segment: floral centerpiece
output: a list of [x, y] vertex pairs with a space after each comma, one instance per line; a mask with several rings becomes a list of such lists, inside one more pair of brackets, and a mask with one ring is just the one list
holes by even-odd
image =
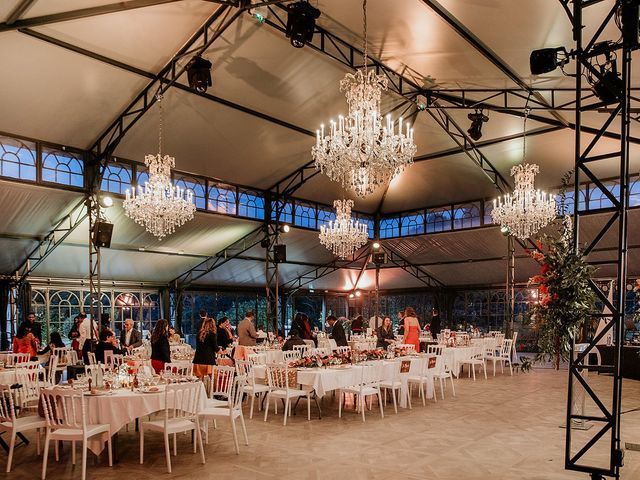
[[595, 309], [596, 297], [589, 284], [589, 280], [595, 268], [587, 263], [581, 253], [573, 248], [572, 237], [573, 233], [571, 217], [564, 216], [559, 238], [545, 237], [546, 247], [539, 239], [537, 243], [538, 250], [527, 252], [542, 265], [540, 273], [529, 280], [529, 285], [538, 286], [538, 302], [533, 308], [532, 318], [538, 334], [538, 346], [541, 352], [538, 357], [554, 360], [555, 368], [559, 369], [560, 362], [569, 358], [572, 336], [577, 335]]
[[316, 355], [302, 358], [289, 363], [289, 368], [317, 368], [347, 364], [351, 363], [351, 359], [349, 353], [336, 353], [329, 355]]

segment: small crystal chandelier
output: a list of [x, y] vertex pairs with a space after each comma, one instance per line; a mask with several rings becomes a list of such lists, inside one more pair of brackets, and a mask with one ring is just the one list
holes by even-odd
[[333, 204], [336, 211], [336, 219], [329, 222], [328, 226], [324, 225], [320, 226], [319, 242], [336, 255], [343, 259], [354, 253], [354, 252], [368, 241], [368, 227], [366, 223], [361, 223], [351, 217], [351, 212], [354, 202], [351, 200], [335, 200]]
[[193, 218], [196, 209], [193, 200], [193, 192], [187, 190], [185, 199], [185, 190], [171, 183], [171, 169], [175, 167], [175, 159], [168, 155], [162, 155], [162, 130], [163, 124], [162, 95], [158, 94], [157, 99], [160, 110], [159, 133], [159, 147], [157, 155], [145, 155], [145, 161], [149, 174], [149, 179], [143, 185], [138, 185], [137, 189], [126, 190], [126, 198], [123, 204], [126, 215], [147, 230], [151, 234], [160, 239], [175, 232], [175, 229]]
[[522, 240], [532, 237], [556, 217], [557, 213], [557, 206], [555, 196], [534, 188], [535, 175], [540, 172], [538, 165], [526, 163], [526, 122], [529, 111], [527, 108], [524, 119], [523, 152], [523, 163], [511, 168], [511, 175], [515, 180], [515, 191], [493, 201], [493, 209], [491, 213], [493, 222], [507, 228], [510, 234]]
[[380, 112], [381, 93], [388, 89], [388, 80], [385, 76], [376, 74], [374, 70], [368, 70], [367, 29], [366, 0], [363, 1], [364, 58], [363, 67], [354, 74], [348, 73], [340, 83], [340, 91], [345, 93], [349, 112], [346, 117], [339, 116], [338, 123], [332, 120], [326, 136], [324, 124], [317, 132], [316, 144], [312, 148], [312, 156], [318, 169], [332, 180], [341, 183], [342, 187], [351, 189], [359, 196], [363, 197], [371, 193], [380, 186], [386, 184], [413, 162], [416, 146], [413, 141], [413, 129], [400, 118], [396, 125], [388, 114], [384, 122]]

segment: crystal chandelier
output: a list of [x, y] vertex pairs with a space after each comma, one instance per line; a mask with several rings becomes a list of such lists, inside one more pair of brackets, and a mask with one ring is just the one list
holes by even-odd
[[135, 188], [126, 191], [126, 198], [123, 204], [126, 215], [147, 230], [151, 234], [160, 239], [175, 232], [175, 229], [193, 218], [196, 209], [193, 200], [193, 192], [187, 190], [185, 199], [185, 190], [171, 183], [171, 169], [175, 167], [175, 159], [168, 155], [162, 155], [162, 129], [163, 125], [162, 96], [158, 94], [157, 98], [160, 109], [159, 136], [159, 146], [158, 155], [145, 155], [145, 164], [148, 169], [149, 177], [143, 186], [138, 184], [137, 193]]
[[533, 236], [555, 218], [557, 211], [557, 206], [555, 196], [534, 188], [535, 175], [540, 172], [538, 165], [526, 163], [526, 122], [529, 110], [526, 110], [524, 120], [523, 153], [523, 164], [512, 167], [511, 174], [515, 180], [515, 191], [493, 201], [493, 209], [491, 213], [493, 222], [507, 228], [510, 234], [523, 240]]
[[348, 73], [340, 83], [340, 91], [345, 93], [349, 114], [345, 117], [339, 115], [338, 122], [332, 120], [327, 133], [323, 124], [317, 132], [316, 144], [312, 148], [312, 156], [318, 169], [332, 180], [341, 183], [342, 187], [351, 189], [359, 196], [363, 197], [371, 193], [380, 186], [386, 184], [413, 162], [416, 146], [413, 141], [413, 130], [408, 123], [404, 124], [401, 117], [396, 125], [389, 115], [383, 120], [380, 111], [381, 93], [388, 89], [388, 79], [367, 68], [367, 31], [366, 0], [363, 1], [364, 58], [363, 67], [354, 74]]
[[336, 219], [329, 222], [328, 226], [323, 224], [320, 228], [319, 238], [321, 243], [334, 254], [344, 259], [353, 253], [368, 241], [368, 227], [366, 223], [361, 223], [351, 217], [351, 212], [354, 202], [351, 200], [335, 200], [333, 204], [336, 211]]

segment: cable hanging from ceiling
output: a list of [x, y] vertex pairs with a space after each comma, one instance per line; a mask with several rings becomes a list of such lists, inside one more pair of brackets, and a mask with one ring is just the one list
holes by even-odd
[[338, 182], [345, 188], [353, 190], [358, 196], [363, 197], [374, 192], [377, 188], [388, 183], [393, 177], [400, 174], [408, 165], [412, 164], [416, 149], [413, 139], [413, 128], [401, 118], [395, 123], [389, 114], [386, 119], [382, 118], [380, 106], [382, 93], [388, 89], [388, 79], [382, 75], [377, 75], [374, 69], [368, 69], [367, 1], [363, 0], [363, 66], [354, 73], [347, 73], [340, 83], [340, 91], [345, 93], [348, 105], [347, 117], [339, 116], [337, 122], [332, 119], [328, 128], [323, 125], [317, 131], [316, 143], [312, 148], [312, 156], [315, 162], [315, 166], [332, 180]]

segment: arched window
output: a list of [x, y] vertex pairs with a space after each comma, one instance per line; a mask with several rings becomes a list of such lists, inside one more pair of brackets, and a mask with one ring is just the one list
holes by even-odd
[[454, 208], [454, 229], [460, 229], [476, 227], [480, 226], [480, 209], [478, 204], [474, 203], [467, 204], [457, 205]]
[[114, 328], [117, 333], [122, 330], [124, 321], [127, 319], [132, 319], [136, 325], [136, 328], [140, 329], [140, 301], [138, 292], [120, 292], [115, 295], [113, 308], [114, 310]]
[[185, 190], [185, 198], [186, 196], [186, 192], [191, 192], [193, 196], [196, 208], [201, 209], [206, 209], [206, 201], [205, 192], [206, 188], [204, 180], [198, 178], [185, 176], [181, 176], [175, 178], [175, 185]]
[[400, 236], [400, 219], [397, 217], [393, 217], [389, 218], [385, 218], [380, 220], [380, 238], [391, 238]]
[[307, 204], [300, 202], [296, 202], [295, 208], [294, 223], [299, 226], [307, 228], [315, 229], [317, 228], [316, 215], [316, 209], [314, 205]]
[[452, 216], [450, 207], [442, 207], [444, 208], [433, 209], [427, 210], [427, 233], [431, 233], [443, 231], [451, 230], [452, 227], [451, 222], [451, 216]]
[[249, 218], [260, 219], [264, 219], [264, 198], [255, 192], [247, 191], [241, 191], [239, 195], [239, 204], [238, 215]]
[[143, 336], [145, 338], [149, 335], [155, 325], [156, 321], [160, 318], [161, 313], [160, 308], [160, 300], [159, 295], [154, 293], [155, 294], [143, 294], [142, 315], [141, 321]]
[[101, 190], [124, 195], [127, 189], [131, 189], [132, 185], [132, 170], [130, 166], [122, 163], [109, 163], [105, 170], [101, 185]]
[[[79, 292], [63, 290], [58, 291], [50, 291], [49, 302], [49, 323], [46, 335], [48, 339], [49, 332], [58, 331], [63, 338], [67, 338], [69, 332], [73, 324], [73, 319], [82, 311]], [[43, 342], [45, 333], [43, 330]]]
[[403, 215], [400, 220], [400, 236], [416, 235], [425, 233], [425, 218], [423, 213], [413, 213], [411, 214]]
[[4, 136], [0, 136], [0, 176], [36, 181], [36, 146], [35, 142], [24, 141]]
[[[101, 314], [111, 314], [111, 297], [109, 293], [105, 292], [101, 292]], [[85, 291], [83, 294], [83, 310], [86, 314], [90, 315], [92, 310], [90, 305], [89, 292]], [[96, 322], [100, 322], [99, 316], [96, 316]], [[94, 304], [97, 308], [97, 299]], [[113, 326], [111, 323], [111, 329]], [[96, 312], [98, 309], [96, 308]]]
[[210, 184], [209, 189], [209, 196], [208, 210], [229, 215], [235, 215], [237, 212], [236, 202], [237, 200], [235, 187], [221, 184]]
[[47, 148], [43, 148], [42, 155], [42, 177], [43, 181], [61, 184], [80, 188], [84, 186], [84, 163], [79, 154], [75, 153]]

